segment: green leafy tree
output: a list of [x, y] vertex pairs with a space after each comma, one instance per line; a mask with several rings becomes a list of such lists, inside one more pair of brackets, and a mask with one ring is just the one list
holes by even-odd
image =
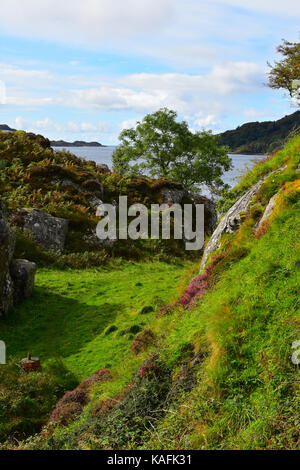
[[[219, 192], [224, 186], [221, 178], [224, 172], [231, 168], [231, 160], [229, 156], [227, 147], [219, 145], [218, 137], [209, 132], [203, 131], [194, 133], [189, 130], [188, 124], [184, 121], [177, 122], [177, 112], [164, 108], [152, 114], [146, 115], [142, 121], [137, 123], [136, 128], [127, 129], [122, 131], [119, 138], [121, 144], [115, 151], [113, 155], [114, 170], [124, 174], [139, 175], [146, 173], [153, 177], [164, 177], [170, 180], [182, 183], [186, 188], [193, 189], [206, 185], [214, 192]], [[137, 163], [130, 165], [133, 161]]]
[[274, 89], [284, 89], [288, 91], [291, 97], [293, 97], [295, 92], [293, 85], [294, 80], [300, 80], [300, 42], [294, 42], [294, 43], [283, 40], [281, 45], [277, 46], [277, 52], [281, 54], [284, 58], [280, 61], [276, 61], [273, 65], [269, 63], [268, 64], [270, 68], [269, 77], [269, 81], [268, 86]]

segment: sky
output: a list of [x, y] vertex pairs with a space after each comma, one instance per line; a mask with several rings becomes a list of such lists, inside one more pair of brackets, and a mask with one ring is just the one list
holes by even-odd
[[147, 114], [165, 106], [178, 112], [178, 119], [185, 119], [193, 131], [208, 129], [218, 133], [250, 121], [276, 120], [295, 111], [284, 92], [267, 88], [267, 61], [280, 60], [276, 48], [283, 38], [292, 41], [299, 41], [300, 2], [296, 0], [58, 0], [11, 0], [1, 4], [0, 27], [0, 122], [15, 128], [42, 134], [52, 139], [99, 141], [107, 145], [116, 145], [122, 129], [133, 126]]

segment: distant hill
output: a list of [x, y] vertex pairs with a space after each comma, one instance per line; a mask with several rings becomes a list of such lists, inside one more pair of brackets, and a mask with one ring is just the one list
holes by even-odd
[[9, 125], [2, 124], [4, 125], [0, 125], [0, 131], [12, 132], [16, 132], [16, 129], [13, 129], [8, 126]]
[[76, 141], [72, 143], [61, 140], [57, 141], [51, 141], [51, 146], [54, 147], [103, 147], [102, 143], [94, 142]]
[[282, 148], [288, 135], [297, 129], [300, 129], [300, 111], [297, 111], [290, 115], [286, 116], [279, 120], [275, 121], [255, 122], [247, 123], [235, 129], [220, 134], [220, 143], [229, 147], [232, 153], [251, 154], [262, 154], [271, 153], [278, 149]]

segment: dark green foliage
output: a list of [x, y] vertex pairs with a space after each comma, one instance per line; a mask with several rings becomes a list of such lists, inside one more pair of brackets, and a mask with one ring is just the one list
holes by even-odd
[[151, 306], [145, 306], [140, 312], [140, 314], [145, 315], [143, 314], [148, 314], [154, 311], [154, 308]]
[[114, 325], [109, 326], [106, 330], [105, 329], [104, 335], [107, 336], [114, 332], [118, 330], [118, 327]]
[[69, 223], [69, 231], [67, 235], [64, 254], [60, 255], [48, 252], [38, 247], [20, 225], [17, 236], [17, 256], [35, 261], [39, 266], [52, 265], [78, 268], [83, 267], [100, 266], [115, 257], [136, 260], [155, 257], [159, 259], [171, 261], [176, 257], [194, 256], [194, 253], [186, 253], [182, 241], [150, 240], [140, 240], [133, 242], [129, 240], [120, 241], [113, 246], [102, 246], [96, 236], [96, 226], [99, 220], [96, 216], [96, 209], [91, 203], [91, 198], [103, 199], [107, 203], [117, 201], [120, 195], [127, 194], [129, 206], [134, 203], [144, 203], [149, 209], [152, 203], [162, 203], [162, 196], [159, 190], [163, 187], [182, 189], [180, 184], [162, 179], [158, 180], [142, 177], [131, 179], [126, 176], [115, 173], [106, 172], [94, 162], [86, 161], [66, 151], [53, 151], [48, 140], [38, 135], [15, 132], [15, 133], [0, 133], [0, 196], [5, 202], [13, 216], [21, 207], [42, 209], [53, 216], [67, 219]]
[[67, 370], [62, 362], [57, 360], [48, 362], [47, 367], [40, 372], [24, 373], [20, 366], [20, 359], [10, 359], [8, 365], [0, 367], [0, 381], [1, 385], [0, 404], [0, 442], [15, 438], [22, 439], [28, 436], [39, 432], [49, 418], [51, 412], [59, 398], [69, 389], [73, 389], [77, 384], [77, 382], [73, 375]]
[[296, 91], [293, 87], [293, 80], [300, 80], [300, 42], [296, 42], [292, 43], [286, 40], [283, 40], [281, 45], [277, 46], [277, 52], [280, 53], [283, 57], [281, 61], [275, 63], [274, 65], [268, 64], [271, 69], [269, 73], [269, 86], [274, 89], [283, 89], [288, 91], [291, 97], [293, 96]]
[[272, 153], [281, 148], [292, 131], [300, 127], [300, 111], [296, 111], [296, 112], [277, 121], [255, 122], [247, 123], [234, 130], [223, 132], [225, 133], [220, 134], [220, 143], [229, 147], [232, 152], [244, 154], [265, 154]]
[[[190, 131], [185, 121], [176, 122], [177, 112], [164, 108], [154, 113], [146, 115], [141, 122], [138, 122], [136, 128], [123, 130], [120, 135], [121, 144], [114, 152], [113, 157], [114, 169], [124, 174], [135, 175], [141, 175], [145, 170], [153, 177], [165, 178], [183, 184], [185, 188], [194, 189], [206, 185], [216, 191], [223, 187], [222, 177], [223, 173], [231, 168], [231, 160], [227, 154], [227, 148], [219, 144], [218, 137], [209, 132], [204, 131], [196, 133]], [[130, 166], [131, 161], [135, 164]]]

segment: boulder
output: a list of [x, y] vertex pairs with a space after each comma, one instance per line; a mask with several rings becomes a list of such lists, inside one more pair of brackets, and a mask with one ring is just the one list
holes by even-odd
[[9, 267], [12, 260], [13, 255], [15, 246], [15, 237], [14, 233], [8, 224], [6, 211], [4, 205], [0, 202], [0, 317], [7, 314], [13, 305], [13, 282], [10, 275]]
[[217, 224], [217, 217], [216, 204], [211, 200], [204, 196], [197, 194], [190, 193], [190, 197], [192, 201], [195, 205], [198, 204], [203, 204], [204, 206], [204, 216], [205, 230], [205, 234], [208, 235], [212, 234], [216, 228]]
[[265, 221], [267, 221], [273, 212], [274, 208], [275, 208], [276, 198], [278, 193], [276, 193], [270, 200], [267, 206], [262, 217], [256, 227], [256, 231], [257, 233]]
[[110, 173], [111, 171], [109, 167], [107, 166], [109, 165], [103, 164], [97, 164], [97, 169], [99, 169], [104, 173]]
[[20, 260], [13, 260], [10, 266], [10, 273], [13, 283], [13, 297], [14, 305], [20, 304], [24, 299], [29, 298], [32, 294], [34, 286], [35, 275], [36, 271], [36, 264], [22, 259]]
[[26, 260], [17, 260], [13, 261], [13, 257], [15, 246], [15, 235], [8, 222], [7, 217], [6, 209], [3, 203], [0, 202], [0, 317], [7, 315], [12, 308], [23, 300], [31, 295], [33, 290], [36, 265]]
[[253, 197], [257, 194], [263, 183], [265, 179], [262, 179], [248, 190], [229, 210], [224, 216], [216, 229], [211, 237], [209, 242], [205, 248], [201, 264], [200, 271], [204, 268], [207, 260], [210, 253], [218, 249], [219, 245], [220, 239], [223, 233], [233, 233], [240, 227], [241, 223], [241, 218], [240, 214], [248, 211], [250, 203]]
[[214, 202], [206, 197], [199, 194], [192, 193], [185, 189], [169, 188], [162, 188], [160, 191], [163, 199], [163, 203], [172, 204], [181, 204], [183, 210], [183, 203], [196, 205], [199, 204], [204, 204], [205, 235], [211, 234], [215, 230], [217, 223], [217, 215], [216, 206]]
[[24, 228], [28, 230], [32, 235], [37, 244], [49, 250], [60, 251], [61, 253], [64, 249], [66, 236], [68, 232], [68, 222], [66, 219], [54, 217], [48, 214], [44, 210], [36, 210], [29, 211], [23, 216], [24, 222]]
[[181, 204], [184, 198], [188, 197], [188, 191], [184, 189], [168, 188], [163, 188], [160, 190], [161, 196], [162, 194], [163, 203], [166, 203]]

